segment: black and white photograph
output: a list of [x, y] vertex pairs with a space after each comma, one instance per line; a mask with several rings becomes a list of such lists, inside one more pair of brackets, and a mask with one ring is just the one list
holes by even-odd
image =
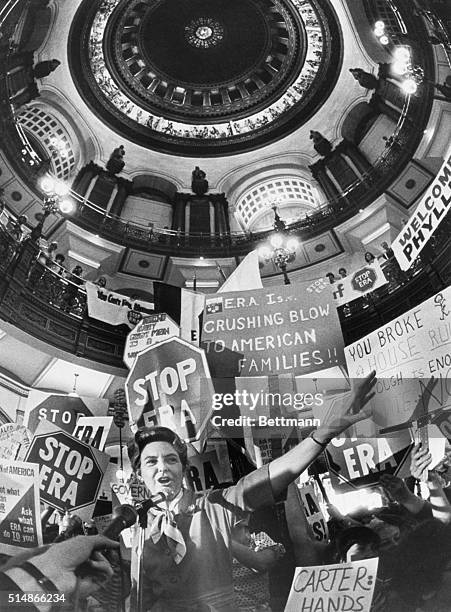
[[0, 0], [0, 612], [451, 612], [451, 56], [451, 5], [449, 0]]

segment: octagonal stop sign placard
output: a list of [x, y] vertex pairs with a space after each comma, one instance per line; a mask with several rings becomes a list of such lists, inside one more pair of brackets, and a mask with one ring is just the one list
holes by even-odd
[[152, 346], [138, 355], [132, 366], [125, 385], [130, 422], [130, 426], [146, 426], [161, 425], [170, 428], [186, 441], [194, 442], [203, 440], [205, 428], [212, 413], [212, 396], [214, 391], [204, 350], [197, 347], [177, 337], [173, 337]]
[[40, 495], [41, 501], [59, 510], [63, 511], [68, 508], [80, 515], [80, 509], [94, 507], [102, 479], [109, 462], [109, 456], [86, 444], [62, 430], [47, 421], [41, 421], [32, 440], [26, 456], [26, 461], [37, 463], [40, 467]]
[[371, 267], [368, 266], [361, 269], [354, 273], [351, 281], [352, 287], [356, 291], [364, 293], [372, 289], [376, 283], [377, 279], [377, 275], [375, 270]]

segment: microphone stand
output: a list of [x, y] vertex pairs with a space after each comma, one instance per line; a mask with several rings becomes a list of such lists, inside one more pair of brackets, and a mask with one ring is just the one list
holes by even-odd
[[136, 552], [136, 562], [134, 566], [132, 558], [132, 571], [135, 567], [135, 585], [133, 585], [133, 570], [132, 573], [132, 588], [130, 600], [131, 608], [131, 612], [142, 612], [143, 608], [143, 586], [142, 582], [143, 566], [143, 558], [145, 539], [145, 534], [148, 523], [148, 512], [151, 507], [154, 507], [167, 499], [162, 493], [153, 497], [147, 499], [135, 504], [135, 509], [138, 513], [138, 523], [134, 528], [138, 530]]

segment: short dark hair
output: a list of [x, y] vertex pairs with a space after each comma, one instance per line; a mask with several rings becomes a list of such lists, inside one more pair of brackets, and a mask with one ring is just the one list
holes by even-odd
[[340, 559], [344, 559], [348, 551], [353, 545], [358, 544], [365, 546], [371, 545], [376, 550], [380, 544], [380, 539], [377, 533], [365, 526], [356, 526], [345, 529], [340, 533], [338, 535], [336, 540], [337, 552]]
[[187, 447], [184, 441], [174, 432], [168, 428], [159, 426], [153, 427], [146, 427], [138, 429], [134, 437], [128, 444], [128, 453], [133, 470], [137, 471], [140, 467], [142, 450], [150, 443], [159, 441], [166, 442], [172, 445], [177, 453], [184, 469], [186, 468], [188, 462], [187, 453]]

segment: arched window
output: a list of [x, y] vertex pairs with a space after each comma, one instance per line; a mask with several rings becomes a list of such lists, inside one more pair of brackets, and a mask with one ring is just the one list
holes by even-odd
[[295, 177], [282, 177], [284, 178], [271, 179], [260, 183], [247, 190], [239, 199], [235, 209], [238, 217], [244, 227], [250, 229], [254, 222], [260, 217], [268, 212], [268, 208], [277, 201], [281, 207], [297, 208], [299, 206], [300, 212], [310, 209], [316, 209], [319, 204], [318, 196], [314, 187], [308, 181]]
[[32, 140], [37, 140], [42, 148], [46, 151], [51, 164], [51, 170], [55, 176], [63, 180], [67, 180], [70, 176], [76, 164], [75, 153], [68, 133], [60, 121], [42, 108], [38, 107], [31, 107], [21, 112], [18, 118], [25, 132], [32, 136]]

